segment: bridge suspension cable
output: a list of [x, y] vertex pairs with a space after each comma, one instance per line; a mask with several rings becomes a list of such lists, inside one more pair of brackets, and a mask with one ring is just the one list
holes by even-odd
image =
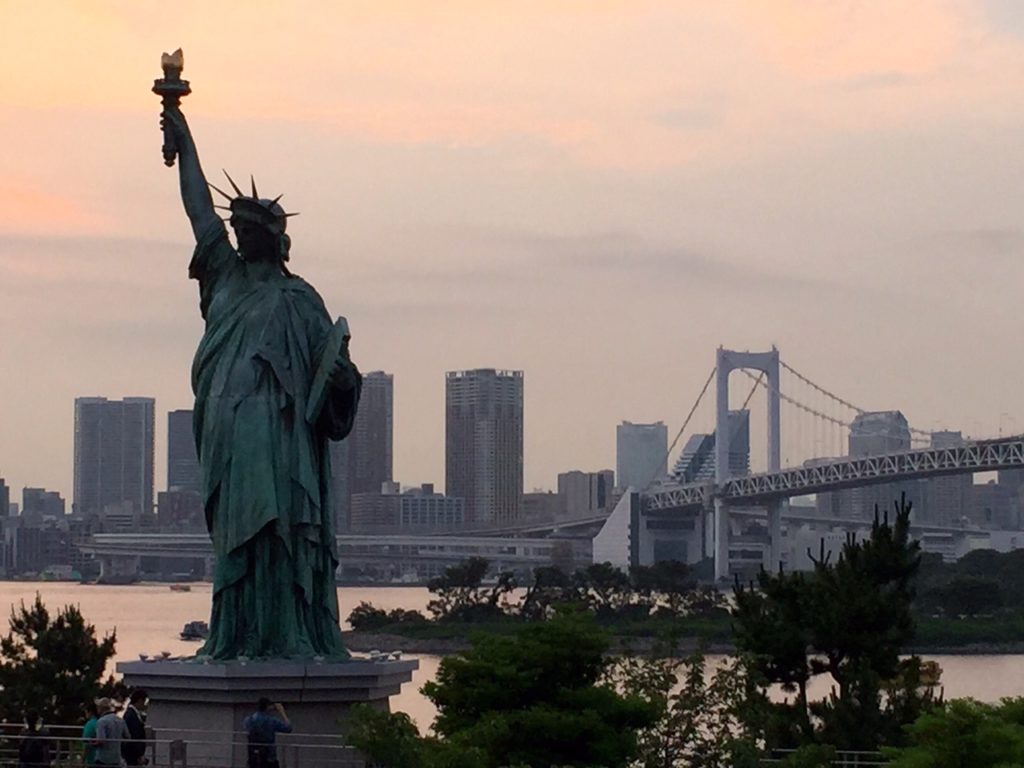
[[[778, 394], [779, 398], [796, 408], [816, 418], [821, 422], [825, 422], [848, 430], [853, 428], [852, 422], [845, 421], [801, 402], [783, 392], [777, 387], [763, 381], [763, 375], [757, 377], [747, 369], [740, 369], [747, 377], [754, 381], [754, 390], [759, 385]], [[911, 436], [911, 443], [917, 443], [930, 442], [930, 434], [921, 430], [910, 428]], [[800, 380], [811, 384], [818, 392], [838, 401], [839, 400], [826, 391], [810, 382], [807, 382], [806, 378], [796, 374]], [[843, 400], [843, 404], [860, 413], [866, 412], [849, 405]], [[786, 366], [787, 370], [793, 373], [792, 369]]]
[[796, 377], [798, 379], [815, 390], [838, 403], [860, 414], [864, 413], [867, 411], [853, 404], [841, 397], [820, 386], [793, 368], [780, 358], [779, 361], [780, 366]]
[[[819, 385], [802, 374], [780, 358], [779, 362], [780, 366], [801, 381], [824, 396], [849, 409], [854, 411], [860, 416], [868, 411], [848, 401]], [[850, 423], [842, 422], [805, 406], [779, 392], [780, 396], [788, 402], [811, 413], [843, 426], [850, 427]], [[919, 443], [930, 443], [931, 435], [930, 431], [918, 429], [908, 425], [908, 429], [911, 434], [911, 441]]]
[[[697, 399], [691, 408], [687, 416], [668, 449], [663, 460], [652, 473], [648, 482], [648, 487], [655, 481], [663, 463], [667, 464], [681, 437], [684, 433], [697, 410], [717, 372], [717, 367], [713, 367]], [[742, 410], [747, 408], [764, 376], [763, 371], [748, 393], [742, 405]], [[731, 440], [738, 436], [741, 425], [736, 425], [730, 435]]]
[[668, 449], [663, 460], [652, 471], [646, 484], [648, 487], [658, 478], [662, 466], [667, 464], [668, 460], [682, 435], [683, 435], [704, 397], [717, 372], [717, 367], [713, 367], [706, 380], [698, 396]]
[[[795, 407], [821, 419], [843, 427], [851, 427], [850, 423], [834, 417], [803, 404], [781, 391], [776, 389], [778, 396]], [[763, 382], [763, 377], [757, 377], [752, 373], [746, 369], [739, 369], [749, 378], [755, 381], [755, 389], [758, 384], [768, 390], [773, 387]]]

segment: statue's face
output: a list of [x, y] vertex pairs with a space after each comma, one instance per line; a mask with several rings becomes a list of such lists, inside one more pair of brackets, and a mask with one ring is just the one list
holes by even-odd
[[231, 223], [235, 233], [239, 253], [243, 260], [249, 262], [270, 261], [279, 259], [277, 237], [262, 226], [242, 219], [233, 219]]

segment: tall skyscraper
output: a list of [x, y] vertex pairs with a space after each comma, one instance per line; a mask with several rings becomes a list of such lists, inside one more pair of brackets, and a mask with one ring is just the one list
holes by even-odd
[[[932, 478], [922, 482], [925, 488], [924, 503], [916, 516], [918, 521], [935, 525], [950, 526], [960, 525], [971, 511], [972, 494], [974, 479], [971, 473]], [[956, 448], [964, 443], [961, 432], [944, 430], [932, 432], [930, 442], [932, 448]]]
[[850, 427], [849, 442], [849, 455], [853, 457], [875, 455], [911, 449], [911, 435], [908, 423], [904, 415], [899, 411], [860, 412], [854, 419]]
[[446, 373], [446, 496], [465, 499], [465, 518], [468, 524], [509, 522], [519, 518], [523, 488], [523, 372], [487, 369], [450, 372]]
[[599, 514], [607, 510], [613, 498], [614, 472], [610, 469], [593, 472], [585, 472], [577, 470], [561, 473], [557, 477], [557, 486], [561, 509], [561, 513], [568, 517], [576, 517]]
[[[713, 481], [716, 476], [716, 455], [715, 448], [717, 433], [705, 434], [698, 433], [691, 436], [685, 444], [671, 473], [679, 482], [688, 483], [703, 481]], [[749, 410], [729, 410], [727, 425], [729, 436], [728, 469], [730, 478], [750, 475], [750, 443]]]
[[154, 482], [154, 398], [127, 398], [117, 401], [99, 397], [85, 397], [75, 399], [74, 508], [78, 514], [100, 514], [108, 507], [118, 506], [123, 510], [128, 506], [135, 515], [152, 514]]
[[338, 530], [348, 530], [351, 516], [351, 499], [354, 494], [380, 493], [383, 484], [393, 482], [393, 452], [394, 388], [393, 375], [379, 370], [364, 374], [358, 410], [352, 432], [345, 440], [331, 444], [333, 492]]
[[667, 473], [667, 453], [668, 445], [666, 425], [662, 422], [646, 424], [624, 421], [616, 428], [616, 485], [623, 489], [631, 487], [644, 491], [652, 481], [663, 478]]
[[[920, 520], [925, 508], [924, 499], [928, 481], [910, 480], [899, 483], [889, 483], [857, 487], [840, 491], [817, 494], [816, 505], [819, 514], [825, 517], [836, 517], [869, 520], [873, 518], [876, 508], [881, 514], [893, 512], [893, 504], [905, 495], [914, 508], [914, 520]], [[848, 444], [850, 457], [861, 457], [902, 451], [911, 449], [911, 433], [906, 417], [899, 411], [864, 412], [857, 415], [851, 423]]]
[[21, 512], [22, 516], [31, 515], [61, 517], [66, 513], [65, 501], [58, 491], [49, 491], [43, 488], [24, 487], [22, 493], [22, 503]]
[[10, 489], [7, 485], [4, 478], [0, 477], [0, 517], [7, 517], [10, 513]]
[[167, 489], [174, 491], [190, 491], [196, 493], [200, 493], [200, 474], [192, 424], [193, 410], [175, 410], [168, 413]]

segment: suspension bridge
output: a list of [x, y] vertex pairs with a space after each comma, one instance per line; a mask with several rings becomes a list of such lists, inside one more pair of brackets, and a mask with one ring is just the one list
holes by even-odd
[[[783, 361], [775, 347], [766, 352], [743, 352], [718, 348], [716, 363], [669, 450], [670, 456], [687, 431], [714, 383], [714, 434], [692, 436], [670, 476], [655, 479], [637, 494], [636, 510], [651, 531], [687, 528], [679, 523], [701, 521], [689, 527], [704, 541], [710, 541], [716, 579], [728, 578], [730, 571], [730, 537], [734, 516], [749, 517], [751, 506], [763, 510], [768, 539], [767, 562], [773, 567], [781, 562], [783, 506], [791, 498], [908, 481], [1024, 467], [1024, 436], [964, 440], [959, 433], [925, 431], [910, 426], [898, 411], [874, 412], [860, 407], [828, 390]], [[749, 472], [750, 432], [748, 407], [758, 389], [766, 393], [766, 465], [763, 471]], [[738, 371], [752, 382], [739, 410], [730, 410], [730, 375]], [[783, 440], [782, 413], [784, 405], [794, 434]], [[787, 451], [787, 468], [782, 467], [783, 446]]]

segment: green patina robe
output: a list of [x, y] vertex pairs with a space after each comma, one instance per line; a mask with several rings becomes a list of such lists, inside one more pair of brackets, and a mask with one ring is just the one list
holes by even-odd
[[215, 550], [215, 573], [210, 637], [200, 653], [217, 659], [258, 658], [348, 657], [341, 640], [334, 573], [337, 563], [335, 532], [330, 494], [329, 439], [343, 439], [351, 429], [359, 397], [360, 386], [341, 391], [331, 386], [323, 411], [315, 424], [306, 423], [306, 401], [332, 322], [318, 293], [300, 278], [277, 274], [266, 280], [255, 280], [228, 240], [224, 226], [219, 222], [200, 238], [188, 274], [200, 283], [201, 310], [207, 326], [193, 362], [194, 421], [207, 523]]

